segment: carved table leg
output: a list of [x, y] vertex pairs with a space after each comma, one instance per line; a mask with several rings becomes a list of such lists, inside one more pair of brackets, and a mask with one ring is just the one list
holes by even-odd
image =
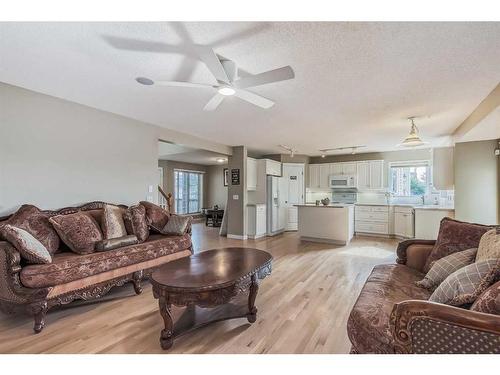
[[160, 338], [160, 342], [162, 349], [166, 350], [172, 347], [173, 343], [173, 323], [172, 314], [170, 310], [171, 306], [170, 304], [167, 304], [165, 296], [160, 296], [159, 301], [159, 306], [161, 315], [163, 319], [165, 328], [161, 332]]
[[141, 282], [143, 277], [143, 271], [137, 271], [139, 272], [134, 272], [132, 277], [132, 281], [135, 293], [138, 295], [142, 293], [143, 289], [142, 288]]
[[29, 313], [33, 314], [34, 318], [34, 332], [37, 334], [41, 332], [44, 327], [45, 323], [45, 316], [48, 308], [47, 301], [39, 301], [28, 305], [28, 309]]
[[251, 281], [250, 290], [248, 301], [248, 308], [249, 312], [247, 314], [247, 318], [250, 323], [254, 323], [256, 320], [257, 309], [255, 306], [255, 302], [257, 294], [259, 288], [257, 274], [253, 274], [251, 277]]

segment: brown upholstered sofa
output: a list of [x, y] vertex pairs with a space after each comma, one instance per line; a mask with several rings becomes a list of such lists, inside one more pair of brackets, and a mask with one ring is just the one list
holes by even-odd
[[500, 316], [468, 310], [467, 306], [457, 307], [427, 301], [432, 293], [426, 289], [416, 286], [415, 282], [421, 280], [425, 275], [426, 264], [436, 241], [415, 239], [401, 242], [397, 249], [397, 264], [388, 264], [376, 266], [367, 280], [350, 314], [347, 325], [347, 332], [352, 345], [351, 353], [500, 353]]
[[[148, 277], [155, 267], [179, 258], [192, 255], [191, 227], [183, 236], [167, 236], [151, 233], [145, 242], [102, 252], [96, 252], [85, 255], [76, 254], [67, 250], [54, 255], [51, 264], [26, 264], [18, 252], [10, 243], [0, 240], [0, 307], [5, 313], [28, 312], [34, 316], [34, 330], [37, 334], [43, 329], [46, 311], [52, 307], [69, 303], [75, 299], [88, 300], [101, 297], [114, 287], [131, 282], [137, 295], [142, 292], [141, 281]], [[91, 202], [78, 207], [69, 207], [54, 211], [40, 211], [48, 217], [86, 211], [100, 223], [104, 202]], [[2, 220], [9, 220], [5, 216]]]

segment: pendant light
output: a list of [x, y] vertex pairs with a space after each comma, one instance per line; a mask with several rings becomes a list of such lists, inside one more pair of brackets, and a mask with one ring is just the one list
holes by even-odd
[[418, 129], [414, 122], [414, 117], [409, 117], [408, 119], [411, 123], [411, 127], [409, 135], [403, 140], [399, 146], [406, 147], [417, 147], [426, 144], [427, 142], [422, 141], [418, 134]]

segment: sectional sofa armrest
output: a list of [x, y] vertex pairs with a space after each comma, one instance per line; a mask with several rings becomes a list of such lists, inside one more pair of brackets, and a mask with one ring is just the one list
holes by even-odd
[[13, 312], [15, 308], [29, 304], [35, 301], [43, 300], [48, 293], [48, 289], [33, 289], [22, 286], [19, 276], [22, 268], [21, 263], [21, 257], [18, 251], [9, 243], [5, 241], [0, 241], [0, 308], [6, 312]]
[[406, 240], [399, 243], [397, 249], [397, 263], [406, 265], [411, 268], [415, 269], [422, 272], [427, 259], [435, 243], [435, 240], [409, 239], [411, 240]]
[[427, 301], [417, 300], [408, 300], [395, 305], [392, 311], [390, 321], [392, 333], [397, 353], [415, 353], [419, 354], [432, 353], [452, 354], [457, 353], [500, 353], [500, 316], [472, 311], [465, 309]]

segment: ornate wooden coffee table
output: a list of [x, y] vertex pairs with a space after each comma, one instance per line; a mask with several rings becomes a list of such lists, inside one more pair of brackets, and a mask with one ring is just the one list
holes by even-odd
[[[259, 285], [259, 281], [271, 273], [272, 256], [268, 253], [259, 249], [234, 247], [228, 248], [209, 250], [170, 262], [157, 269], [151, 276], [154, 297], [159, 300], [160, 313], [164, 321], [165, 328], [161, 331], [160, 340], [162, 349], [169, 349], [173, 344], [174, 338], [210, 323], [223, 320], [246, 317], [250, 323], [256, 322], [257, 309], [255, 303]], [[245, 306], [229, 303], [233, 298], [249, 290], [248, 302]], [[188, 307], [174, 324], [171, 305]]]

